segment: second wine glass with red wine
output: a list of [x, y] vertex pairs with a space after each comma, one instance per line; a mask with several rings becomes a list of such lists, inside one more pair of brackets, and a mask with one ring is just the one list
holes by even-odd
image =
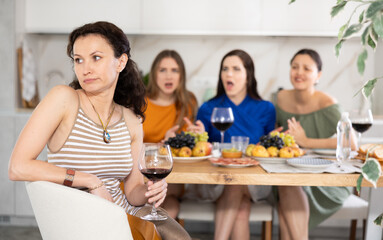
[[[151, 181], [155, 182], [163, 179], [169, 175], [172, 170], [173, 164], [173, 160], [170, 147], [169, 145], [160, 143], [144, 143], [144, 155], [139, 160], [139, 169], [144, 176]], [[160, 215], [157, 211], [155, 207], [155, 201], [152, 206], [152, 210], [150, 214], [141, 217], [142, 219], [150, 221], [166, 220], [167, 218], [166, 216]]]
[[360, 146], [361, 142], [361, 134], [365, 132], [372, 126], [373, 122], [373, 116], [371, 110], [368, 108], [362, 108], [360, 109], [351, 111], [350, 114], [350, 118], [352, 125], [353, 129], [357, 132], [358, 136], [358, 147]]
[[221, 143], [225, 142], [224, 141], [224, 134], [227, 129], [231, 127], [234, 122], [234, 116], [231, 108], [229, 107], [225, 108], [214, 108], [211, 117], [211, 121], [212, 125], [220, 131], [221, 137]]

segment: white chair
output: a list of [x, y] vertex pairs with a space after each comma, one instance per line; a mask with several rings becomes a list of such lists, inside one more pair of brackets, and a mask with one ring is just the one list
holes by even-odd
[[353, 194], [351, 194], [344, 202], [342, 208], [336, 212], [329, 218], [328, 219], [329, 221], [336, 220], [336, 221], [341, 220], [351, 220], [350, 229], [350, 233], [349, 238], [350, 240], [354, 240], [356, 239], [356, 235], [357, 221], [362, 219], [363, 223], [363, 238], [364, 240], [366, 220], [368, 213], [368, 202], [362, 198]]
[[35, 182], [26, 182], [26, 186], [28, 194], [38, 225], [41, 235], [44, 240], [81, 240], [85, 239], [100, 240], [110, 239], [119, 240], [133, 240], [127, 216], [123, 208], [111, 202], [91, 194], [72, 188], [50, 182], [40, 181]]
[[[178, 218], [182, 220], [210, 221], [214, 221], [215, 209], [215, 203], [200, 202], [191, 200], [183, 200], [180, 205], [180, 210]], [[250, 215], [250, 222], [262, 221], [262, 239], [267, 240], [272, 240], [272, 227], [273, 211], [273, 207], [269, 203], [263, 202], [258, 202], [256, 203], [252, 203]]]

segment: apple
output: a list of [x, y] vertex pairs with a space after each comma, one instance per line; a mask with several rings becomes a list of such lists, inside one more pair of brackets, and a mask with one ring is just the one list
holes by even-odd
[[178, 155], [180, 157], [191, 157], [192, 153], [192, 151], [189, 147], [185, 146], [183, 147], [179, 150]]
[[253, 144], [249, 144], [246, 149], [245, 152], [247, 156], [252, 156], [252, 149], [257, 145]]
[[192, 156], [197, 157], [207, 156], [211, 154], [212, 148], [212, 144], [209, 142], [197, 142], [192, 151]]
[[284, 147], [282, 148], [281, 148], [279, 152], [279, 156], [283, 158], [290, 158], [294, 157], [294, 151], [292, 147]]
[[179, 153], [180, 149], [181, 148], [171, 148], [172, 156], [173, 156], [177, 157]]
[[162, 146], [162, 147], [159, 148], [159, 154], [162, 155], [167, 155], [168, 153], [168, 152], [167, 148]]

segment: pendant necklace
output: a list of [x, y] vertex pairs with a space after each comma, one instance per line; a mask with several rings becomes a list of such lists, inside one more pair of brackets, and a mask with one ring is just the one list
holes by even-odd
[[90, 100], [89, 97], [88, 99], [92, 106], [100, 121], [104, 131], [103, 132], [103, 139], [105, 143], [109, 143], [111, 142], [111, 138], [107, 130], [107, 127], [110, 121], [115, 109], [115, 104], [113, 104], [113, 107], [109, 116], [107, 120], [107, 122], [105, 126], [104, 125], [100, 117], [100, 116], [96, 110], [94, 106]]

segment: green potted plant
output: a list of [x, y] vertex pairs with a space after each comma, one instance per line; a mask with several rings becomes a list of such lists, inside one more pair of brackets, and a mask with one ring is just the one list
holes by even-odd
[[[346, 40], [356, 36], [358, 33], [363, 32], [360, 36], [361, 42], [361, 52], [358, 57], [357, 64], [358, 72], [362, 75], [364, 74], [365, 66], [365, 62], [368, 56], [367, 47], [371, 47], [374, 51], [378, 45], [379, 39], [383, 39], [383, 0], [337, 0], [336, 5], [331, 8], [331, 16], [334, 17], [346, 7], [347, 3], [351, 2], [355, 2], [359, 3], [354, 9], [346, 23], [340, 27], [338, 34], [338, 41], [335, 47], [335, 53], [337, 57], [339, 56], [342, 46]], [[361, 167], [362, 171], [357, 181], [357, 190], [359, 193], [363, 178], [370, 182], [375, 187], [378, 180], [382, 173], [380, 163], [374, 158], [369, 157], [367, 152], [365, 164]], [[362, 93], [364, 97], [369, 98], [378, 80], [382, 79], [383, 76], [379, 76], [367, 81], [355, 95]], [[358, 9], [364, 9], [359, 15], [357, 22], [353, 23], [350, 21]], [[383, 213], [374, 220], [375, 224], [383, 226]], [[290, 4], [296, 1], [294, 0], [290, 0]]]

